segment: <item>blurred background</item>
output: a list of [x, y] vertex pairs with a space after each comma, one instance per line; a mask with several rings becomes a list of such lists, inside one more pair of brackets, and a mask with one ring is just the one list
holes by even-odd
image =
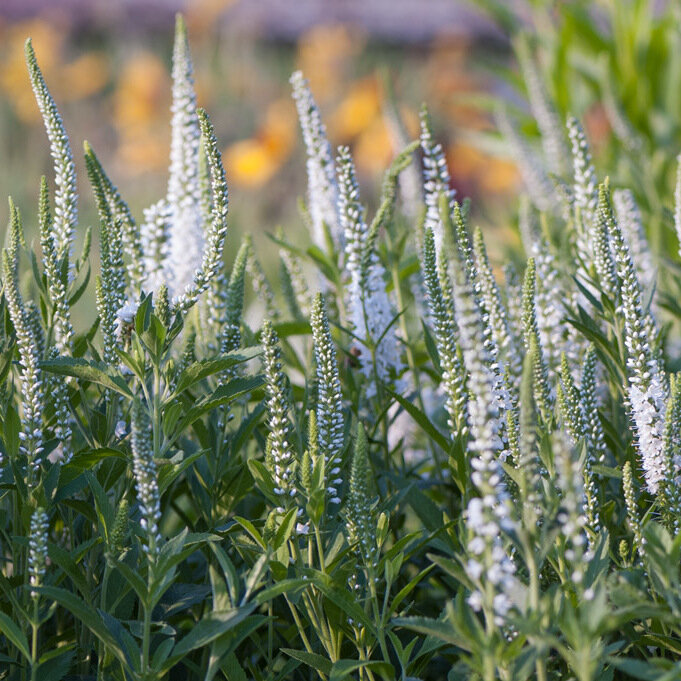
[[[170, 68], [175, 11], [185, 13], [193, 56], [199, 104], [210, 112], [222, 147], [231, 195], [232, 229], [251, 232], [257, 240], [280, 225], [294, 238], [301, 225], [296, 202], [306, 189], [303, 149], [287, 77], [296, 68], [302, 69], [319, 104], [333, 145], [350, 144], [356, 159], [365, 202], [375, 202], [382, 175], [398, 146], [386, 115], [392, 91], [402, 123], [412, 140], [418, 133], [418, 109], [427, 101], [439, 141], [443, 142], [459, 196], [486, 197], [480, 220], [496, 224], [495, 212], [518, 188], [518, 174], [510, 159], [480, 150], [479, 134], [494, 127], [483, 102], [502, 87], [494, 78], [494, 71], [512, 59], [509, 38], [472, 5], [452, 0], [104, 0], [1, 0], [0, 15], [0, 194], [13, 196], [23, 210], [28, 235], [34, 231], [39, 175], [52, 176], [48, 145], [26, 71], [23, 49], [25, 39], [31, 35], [41, 69], [64, 118], [79, 168], [82, 224], [95, 224], [94, 205], [81, 158], [84, 139], [91, 143], [138, 219], [144, 208], [165, 194], [170, 138]], [[7, 208], [0, 203], [0, 224], [7, 224]]]

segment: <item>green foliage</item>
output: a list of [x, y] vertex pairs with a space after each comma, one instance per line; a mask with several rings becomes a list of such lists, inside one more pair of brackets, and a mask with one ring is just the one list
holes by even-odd
[[[279, 680], [506, 680], [678, 678], [681, 643], [681, 545], [678, 484], [681, 474], [681, 384], [676, 336], [681, 320], [679, 267], [655, 257], [643, 228], [662, 218], [656, 208], [622, 187], [624, 159], [646, 128], [645, 112], [631, 118], [638, 131], [613, 152], [612, 182], [599, 182], [586, 135], [575, 118], [562, 125], [567, 94], [541, 79], [533, 41], [519, 34], [515, 40], [541, 145], [538, 155], [509, 117], [499, 117], [521, 164], [537, 161], [522, 177], [542, 182], [520, 204], [518, 224], [524, 248], [513, 260], [527, 261], [522, 288], [517, 272], [498, 282], [482, 230], [470, 234], [468, 201], [457, 201], [444, 156], [424, 111], [419, 142], [410, 143], [388, 168], [374, 219], [366, 219], [349, 148], [334, 159], [319, 110], [301, 73], [291, 79], [308, 151], [308, 207], [313, 245], [295, 245], [277, 230], [281, 283], [263, 269], [249, 237], [239, 246], [228, 242], [227, 185], [214, 131], [205, 111], [196, 109], [186, 27], [178, 17], [174, 58], [173, 151], [168, 195], [136, 220], [89, 145], [84, 158], [100, 222], [96, 312], [83, 329], [73, 327], [71, 313], [90, 284], [90, 231], [80, 258], [70, 252], [77, 221], [74, 167], [64, 127], [28, 42], [27, 63], [55, 160], [55, 210], [44, 177], [39, 194], [40, 257], [25, 244], [19, 208], [10, 202], [10, 233], [2, 258], [0, 360], [0, 678], [15, 681]], [[560, 8], [558, 16], [588, 32], [579, 42], [606, 50], [636, 31], [631, 16], [646, 9], [636, 2], [611, 11], [617, 32], [601, 36], [580, 4]], [[424, 210], [406, 205], [401, 183], [421, 144]], [[671, 42], [663, 14], [649, 18], [664, 46]], [[174, 258], [200, 243], [202, 251], [189, 270]], [[259, 298], [246, 310], [243, 291], [249, 278]], [[646, 159], [640, 171], [652, 183], [658, 175]], [[514, 15], [497, 8], [496, 16], [512, 24]], [[671, 203], [672, 187], [654, 190]]]

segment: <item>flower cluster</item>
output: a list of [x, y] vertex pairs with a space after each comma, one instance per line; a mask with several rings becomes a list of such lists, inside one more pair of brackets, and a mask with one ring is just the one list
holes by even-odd
[[345, 510], [347, 517], [348, 541], [357, 547], [357, 551], [366, 567], [376, 566], [378, 548], [376, 542], [376, 519], [374, 511], [371, 471], [368, 458], [368, 444], [364, 427], [360, 424], [357, 434], [351, 465], [349, 485]]
[[278, 337], [270, 322], [266, 320], [263, 325], [262, 340], [264, 351], [264, 366], [267, 390], [268, 430], [269, 428], [267, 459], [275, 487], [274, 492], [280, 500], [280, 511], [288, 508], [297, 492], [295, 483], [296, 477], [296, 459], [290, 440], [290, 428], [289, 413], [290, 407], [287, 391], [286, 377], [282, 370], [281, 355]]
[[328, 320], [322, 295], [318, 294], [314, 301], [310, 319], [312, 328], [317, 369], [317, 401], [318, 441], [319, 449], [324, 457], [328, 492], [330, 503], [337, 504], [341, 502], [338, 492], [338, 487], [342, 482], [340, 463], [344, 437], [344, 422], [342, 410], [342, 396], [335, 348], [331, 336]]
[[339, 206], [340, 222], [345, 234], [346, 269], [350, 277], [347, 300], [349, 323], [358, 340], [357, 345], [363, 372], [369, 380], [367, 395], [376, 395], [376, 379], [389, 384], [402, 371], [401, 351], [394, 325], [396, 314], [387, 293], [384, 279], [385, 271], [374, 248], [367, 225], [363, 217], [364, 211], [359, 201], [359, 191], [353, 162], [348, 147], [341, 147], [337, 158], [339, 181]]
[[30, 593], [33, 599], [40, 597], [35, 587], [42, 587], [47, 568], [48, 550], [47, 544], [49, 525], [49, 518], [43, 508], [37, 508], [33, 513], [31, 517], [30, 528], [30, 534], [28, 556], [28, 568], [29, 582], [31, 589]]
[[423, 182], [426, 211], [424, 222], [424, 228], [432, 231], [435, 241], [435, 253], [438, 258], [444, 243], [444, 229], [440, 212], [440, 200], [443, 195], [450, 212], [454, 211], [454, 204], [456, 196], [455, 190], [451, 188], [451, 179], [441, 144], [434, 141], [427, 109], [423, 108], [420, 115], [420, 122], [421, 126], [420, 137], [421, 146], [423, 153]]
[[133, 470], [138, 501], [141, 515], [140, 524], [144, 533], [143, 542], [144, 551], [150, 563], [154, 564], [158, 557], [162, 540], [159, 526], [161, 518], [160, 493], [158, 483], [158, 473], [150, 436], [151, 431], [147, 407], [137, 398], [133, 404], [132, 415], [132, 440]]
[[20, 218], [18, 210], [14, 204], [10, 202], [10, 247], [2, 253], [3, 264], [4, 294], [16, 335], [20, 359], [23, 413], [22, 422], [20, 451], [26, 458], [29, 486], [37, 485], [37, 477], [43, 460], [42, 455], [44, 450], [42, 429], [43, 385], [42, 373], [39, 367], [40, 356], [39, 349], [40, 345], [31, 327], [30, 320], [19, 287], [18, 272], [20, 243], [22, 239]]

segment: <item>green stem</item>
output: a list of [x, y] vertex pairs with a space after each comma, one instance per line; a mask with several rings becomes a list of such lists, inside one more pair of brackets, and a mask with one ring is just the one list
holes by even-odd
[[151, 608], [144, 604], [144, 611], [143, 636], [142, 661], [141, 670], [142, 674], [141, 678], [146, 680], [149, 675], [149, 661], [150, 645], [151, 623]]
[[39, 606], [39, 598], [34, 598], [33, 618], [31, 623], [32, 631], [31, 654], [31, 681], [37, 681], [38, 655]]
[[323, 574], [325, 571], [325, 559], [319, 528], [315, 525], [314, 529], [320, 566], [320, 570]]
[[378, 597], [376, 587], [375, 576], [373, 567], [367, 570], [370, 594], [371, 595], [372, 607], [378, 635], [378, 639], [382, 654], [385, 661], [389, 662], [390, 659], [387, 647], [384, 631], [382, 624], [382, 618], [379, 610]]
[[161, 435], [162, 431], [161, 426], [161, 379], [159, 367], [154, 364], [154, 386], [152, 398], [153, 420], [153, 450], [155, 458], [159, 456], [161, 448]]
[[[105, 564], [104, 574], [102, 579], [102, 583], [100, 599], [100, 607], [102, 611], [109, 612], [107, 609], [107, 597], [109, 576], [111, 570], [107, 561]], [[98, 650], [97, 677], [98, 681], [104, 681], [103, 670], [105, 652], [103, 644], [100, 640], [98, 646]]]

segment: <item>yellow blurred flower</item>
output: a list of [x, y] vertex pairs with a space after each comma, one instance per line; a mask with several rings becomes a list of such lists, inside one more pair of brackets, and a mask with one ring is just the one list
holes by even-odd
[[357, 166], [363, 172], [376, 175], [382, 173], [393, 158], [393, 147], [389, 132], [382, 115], [374, 118], [368, 128], [363, 131], [357, 139], [354, 148], [354, 155]]
[[101, 54], [92, 52], [84, 55], [63, 67], [61, 81], [64, 91], [69, 93], [68, 99], [81, 99], [100, 92], [108, 82], [109, 72], [107, 59]]
[[288, 157], [296, 142], [297, 130], [298, 123], [295, 108], [290, 98], [286, 97], [274, 101], [268, 107], [260, 132], [263, 142], [271, 155], [282, 160]]
[[253, 138], [238, 141], [228, 147], [223, 154], [230, 182], [237, 186], [252, 188], [260, 187], [270, 180], [289, 156], [295, 144], [297, 120], [294, 107], [290, 100], [286, 98], [277, 100], [270, 104], [258, 132]]
[[347, 95], [342, 101], [329, 120], [329, 130], [332, 136], [343, 142], [347, 142], [374, 124], [374, 120], [381, 112], [381, 103], [379, 90], [375, 78], [366, 78], [351, 84]]
[[275, 174], [279, 167], [279, 162], [270, 152], [262, 140], [253, 138], [236, 142], [225, 151], [224, 158], [226, 166], [226, 171], [230, 182], [236, 185], [251, 188], [262, 186]]

